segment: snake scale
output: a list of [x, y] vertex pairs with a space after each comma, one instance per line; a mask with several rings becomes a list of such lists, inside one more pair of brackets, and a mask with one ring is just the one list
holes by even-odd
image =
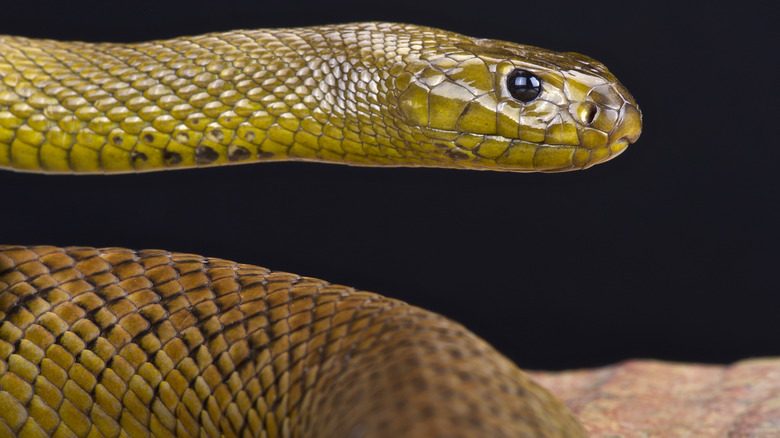
[[[186, 437], [224, 436], [259, 437], [562, 437], [585, 436], [585, 431], [568, 410], [503, 356], [460, 325], [441, 316], [389, 298], [314, 279], [213, 258], [155, 250], [7, 245], [0, 249], [0, 436], [109, 437], [125, 436]], [[642, 115], [629, 93], [602, 64], [585, 56], [460, 35], [426, 27], [387, 23], [359, 23], [305, 28], [237, 31], [135, 44], [67, 42], [0, 36], [0, 167], [29, 172], [66, 173], [135, 172], [276, 160], [304, 160], [372, 166], [415, 166], [550, 172], [585, 168], [618, 155], [640, 135]]]

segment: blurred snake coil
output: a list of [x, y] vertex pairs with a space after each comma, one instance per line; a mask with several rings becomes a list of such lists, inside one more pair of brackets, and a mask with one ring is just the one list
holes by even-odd
[[[501, 354], [460, 325], [434, 313], [386, 297], [314, 279], [209, 257], [154, 250], [4, 245], [0, 255], [0, 436], [41, 437], [572, 437], [587, 435], [572, 413]], [[411, 25], [374, 22], [286, 29], [243, 30], [135, 44], [65, 42], [0, 35], [0, 167], [31, 173], [103, 173], [136, 172], [278, 160], [306, 160], [366, 166], [424, 166], [528, 172], [583, 169], [617, 156], [641, 134], [641, 114], [631, 95], [601, 63], [580, 54], [557, 52]]]

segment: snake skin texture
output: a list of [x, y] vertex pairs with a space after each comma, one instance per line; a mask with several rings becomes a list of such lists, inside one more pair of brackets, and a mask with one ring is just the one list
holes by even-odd
[[[640, 135], [642, 115], [629, 93], [602, 64], [583, 55], [556, 52], [504, 42], [478, 39], [430, 28], [386, 23], [359, 23], [348, 25], [269, 30], [240, 31], [136, 44], [100, 44], [56, 41], [0, 36], [0, 166], [25, 171], [66, 172], [127, 172], [270, 160], [310, 160], [361, 165], [430, 166], [522, 171], [557, 171], [584, 168], [616, 156]], [[517, 67], [531, 72], [542, 80], [542, 94], [532, 102], [519, 102], [507, 91], [506, 76]]]
[[[125, 436], [186, 437], [581, 437], [586, 433], [567, 409], [504, 357], [461, 326], [438, 315], [378, 295], [299, 276], [210, 258], [151, 250], [3, 246], [0, 257], [0, 436], [109, 437]], [[460, 35], [426, 27], [387, 23], [357, 23], [306, 28], [240, 31], [134, 44], [63, 42], [0, 35], [0, 168], [31, 172], [66, 173], [135, 172], [276, 160], [305, 160], [369, 166], [423, 166], [515, 171], [563, 171], [589, 167], [621, 154], [641, 134], [641, 113], [629, 93], [602, 64], [585, 56]], [[522, 101], [510, 89], [508, 78], [521, 69], [541, 82], [538, 97]]]
[[399, 301], [318, 280], [213, 258], [151, 250], [0, 246], [0, 423], [0, 436], [107, 437], [220, 437], [569, 437], [586, 436], [578, 423], [561, 404], [486, 343], [455, 322]]

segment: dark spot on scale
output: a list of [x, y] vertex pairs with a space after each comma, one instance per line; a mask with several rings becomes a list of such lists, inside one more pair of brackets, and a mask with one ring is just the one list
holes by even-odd
[[188, 357], [189, 357], [195, 361], [198, 362], [198, 356], [199, 352], [203, 347], [207, 352], [207, 348], [203, 345], [193, 345], [189, 350]]
[[164, 151], [163, 154], [163, 158], [167, 164], [171, 165], [175, 165], [181, 163], [183, 159], [182, 158], [182, 157], [179, 153], [170, 151]]
[[450, 146], [447, 145], [443, 143], [433, 143], [433, 146], [439, 149], [445, 150], [450, 149]]
[[150, 133], [148, 133], [143, 135], [143, 141], [147, 143], [153, 143], [154, 141], [154, 136]]
[[97, 343], [100, 338], [99, 334], [87, 342], [86, 343], [86, 349], [79, 352], [76, 356], [76, 360], [83, 363], [82, 359], [86, 357], [85, 352], [90, 351], [94, 351], [94, 349], [97, 345]]
[[[231, 329], [235, 328], [239, 326], [243, 326], [245, 324], [245, 320], [240, 319], [234, 322], [223, 326], [223, 331], [227, 331]], [[226, 311], [226, 309], [221, 307], [220, 306], [220, 311]]]
[[250, 357], [245, 358], [235, 365], [235, 369], [240, 372], [247, 368], [248, 367], [252, 367], [253, 370], [256, 362], [253, 360], [253, 356], [248, 356]]
[[[139, 308], [138, 313], [145, 318], [148, 322], [153, 323], [157, 322], [160, 317], [155, 312], [155, 306], [147, 306], [140, 309]], [[146, 330], [153, 333], [153, 326], [151, 326]]]
[[130, 156], [132, 161], [134, 161], [138, 160], [146, 162], [148, 159], [147, 155], [145, 153], [137, 151], [136, 152], [135, 150], [130, 152]]
[[466, 153], [462, 151], [454, 149], [451, 149], [447, 151], [446, 150], [445, 155], [455, 160], [465, 160], [470, 158], [470, 156]]
[[97, 322], [97, 315], [100, 311], [100, 310], [104, 308], [103, 306], [99, 306], [92, 309], [87, 312], [87, 316], [91, 321], [96, 322]]
[[122, 143], [122, 139], [120, 135], [115, 135], [117, 136], [113, 136], [111, 140], [116, 145], [118, 145]]
[[146, 330], [143, 330], [137, 334], [132, 338], [131, 342], [136, 344], [140, 344], [143, 338], [148, 335], [152, 332], [148, 329], [144, 329]]
[[209, 164], [215, 162], [219, 157], [219, 153], [211, 147], [203, 145], [195, 147], [195, 162], [198, 164]]
[[[161, 385], [154, 385], [154, 394], [152, 400], [156, 400], [160, 398], [160, 391]], [[160, 354], [159, 353], [155, 353], [155, 355], [156, 357], [156, 354]], [[96, 387], [99, 385], [95, 385]]]
[[[32, 293], [26, 295], [22, 295], [14, 305], [14, 307], [18, 306], [22, 306], [29, 302], [38, 297], [38, 294]], [[85, 310], [87, 310], [83, 304], [79, 302], [76, 302], [76, 305], [80, 307]]]
[[474, 417], [469, 417], [468, 420], [476, 429], [483, 429], [483, 422], [480, 418]]
[[199, 320], [203, 319], [204, 314], [202, 309], [197, 306], [194, 306], [189, 309], [194, 316]]
[[206, 342], [211, 342], [215, 339], [221, 336], [223, 336], [223, 332], [217, 331], [216, 332], [210, 333], [206, 338]]
[[[55, 288], [52, 286], [53, 287], [48, 287], [37, 292], [37, 294], [33, 294], [39, 296], [45, 300], [50, 301], [50, 297], [51, 293]], [[3, 271], [4, 274], [7, 271]], [[5, 313], [8, 314], [8, 312]]]
[[259, 158], [257, 159], [269, 159], [273, 157], [274, 157], [275, 154], [271, 152], [263, 151], [258, 151], [257, 157]]
[[250, 158], [251, 154], [249, 150], [242, 146], [230, 145], [228, 148], [228, 161], [242, 161]]
[[463, 382], [472, 382], [474, 379], [472, 375], [466, 372], [460, 372], [459, 371], [458, 376]]
[[217, 129], [214, 129], [209, 132], [209, 134], [212, 138], [212, 139], [218, 143], [222, 143], [224, 140], [224, 134], [221, 130]]

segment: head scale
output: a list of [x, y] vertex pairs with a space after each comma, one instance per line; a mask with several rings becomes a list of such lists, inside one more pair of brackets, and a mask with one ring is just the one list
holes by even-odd
[[641, 113], [632, 96], [602, 64], [586, 56], [574, 53], [562, 53], [500, 41], [467, 38], [456, 34], [448, 34], [446, 39], [435, 40], [436, 50], [426, 50], [426, 44], [417, 52], [405, 57], [409, 64], [395, 80], [397, 123], [405, 133], [442, 166], [515, 171], [563, 171], [585, 168], [615, 157], [638, 138], [641, 131]]

